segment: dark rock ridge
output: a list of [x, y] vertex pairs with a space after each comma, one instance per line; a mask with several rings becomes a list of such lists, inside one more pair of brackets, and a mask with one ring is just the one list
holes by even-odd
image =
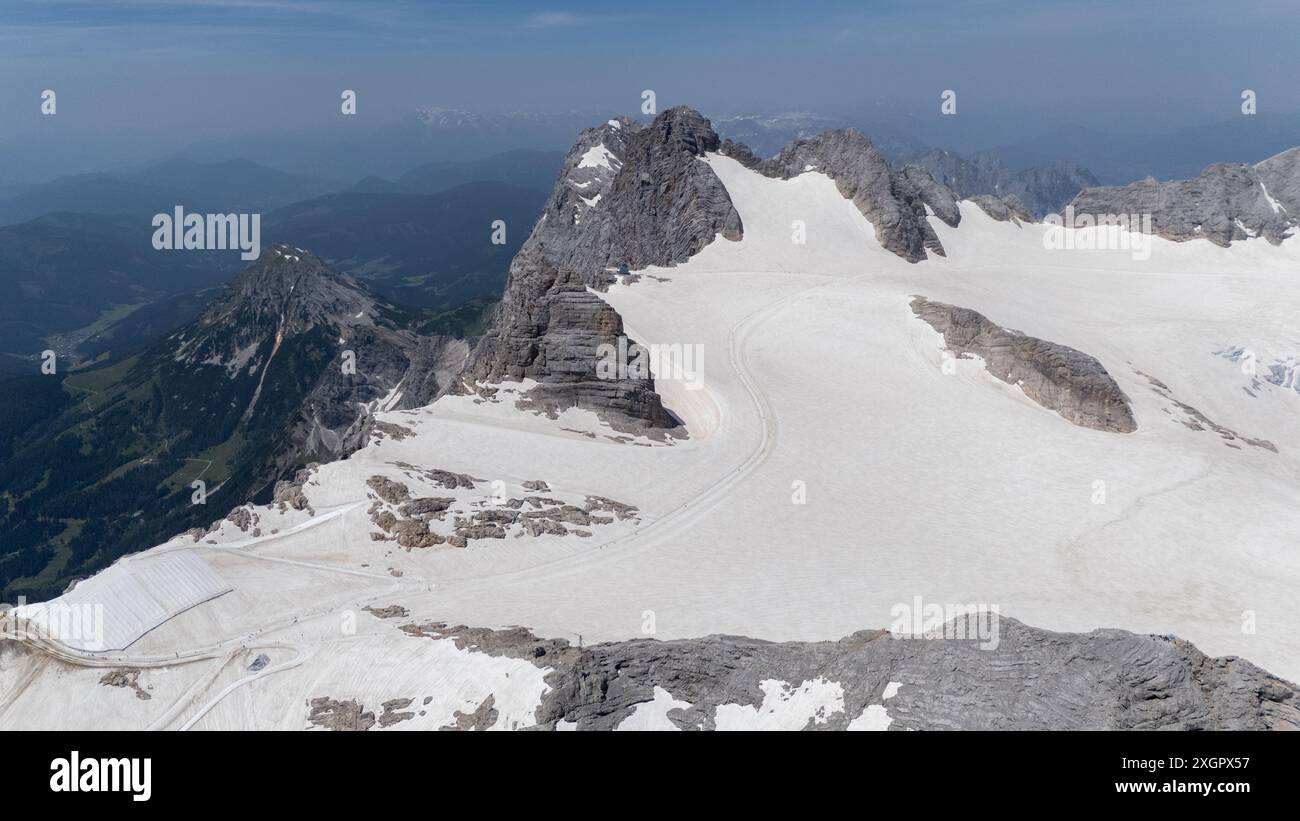
[[1270, 195], [1293, 222], [1300, 220], [1300, 146], [1280, 153], [1256, 164], [1254, 169]]
[[888, 713], [890, 730], [975, 729], [1247, 730], [1300, 729], [1300, 704], [1296, 686], [1236, 657], [1210, 658], [1184, 639], [1107, 629], [1084, 633], [1058, 633], [1027, 626], [1003, 615], [997, 619], [997, 645], [964, 636], [980, 635], [971, 615], [954, 618], [938, 638], [899, 638], [883, 630], [863, 630], [837, 641], [776, 643], [728, 635], [668, 641], [640, 639], [576, 648], [562, 640], [538, 638], [522, 628], [491, 630], [431, 624], [402, 626], [409, 635], [454, 639], [460, 647], [528, 660], [551, 673], [546, 678], [551, 687], [537, 713], [538, 727], [552, 729], [561, 721], [583, 730], [615, 729], [639, 705], [653, 700], [657, 686], [688, 706], [667, 712], [668, 720], [681, 729], [714, 729], [719, 705], [761, 705], [766, 697], [760, 683], [773, 679], [793, 689], [818, 679], [841, 687], [844, 708], [825, 710], [818, 719], [810, 717], [805, 729], [843, 730], [870, 706], [879, 705]]
[[1204, 238], [1220, 246], [1227, 246], [1233, 241], [1261, 236], [1274, 244], [1280, 243], [1294, 223], [1300, 201], [1300, 185], [1296, 181], [1300, 159], [1294, 149], [1253, 166], [1237, 163], [1211, 164], [1197, 179], [1160, 182], [1151, 177], [1126, 185], [1085, 189], [1069, 203], [1077, 214], [1101, 215], [1116, 214], [1151, 214], [1152, 230], [1157, 235], [1175, 241]]
[[910, 302], [913, 312], [942, 334], [946, 345], [956, 358], [968, 353], [982, 357], [990, 373], [1008, 384], [1019, 385], [1027, 396], [1074, 424], [1099, 430], [1126, 433], [1137, 429], [1128, 398], [1098, 360], [1075, 349], [1000, 327], [976, 311], [916, 297]]
[[1081, 191], [1099, 184], [1096, 178], [1087, 170], [1065, 161], [1048, 166], [1012, 171], [998, 156], [987, 152], [978, 154], [968, 159], [949, 151], [932, 149], [908, 159], [908, 164], [924, 167], [936, 181], [964, 200], [985, 197], [1017, 204], [1020, 209], [1036, 218], [1059, 211]]
[[602, 344], [616, 345], [624, 327], [617, 313], [587, 288], [605, 289], [618, 271], [685, 262], [719, 235], [732, 241], [741, 239], [742, 222], [721, 182], [701, 157], [721, 145], [708, 120], [686, 107], [665, 111], [646, 126], [624, 117], [584, 131], [569, 153], [543, 214], [511, 265], [505, 293], [489, 329], [477, 345], [464, 372], [462, 390], [473, 390], [475, 384], [532, 378], [543, 384], [529, 397], [535, 405], [553, 414], [573, 405], [594, 410], [617, 429], [630, 432], [651, 432], [678, 427], [678, 421], [664, 409], [651, 379], [600, 380], [596, 374], [596, 349]]
[[596, 372], [597, 350], [601, 344], [616, 345], [624, 331], [621, 317], [610, 305], [589, 291], [577, 272], [562, 273], [541, 254], [518, 255], [511, 267], [511, 281], [492, 327], [475, 348], [462, 379], [474, 383], [489, 383], [530, 378], [540, 383], [528, 396], [528, 405], [553, 415], [573, 405], [595, 411], [617, 430], [634, 433], [670, 429], [678, 424], [662, 404], [651, 379], [599, 379]]
[[[402, 316], [357, 280], [337, 272], [312, 253], [284, 244], [265, 249], [259, 259], [237, 277], [194, 323], [172, 336], [175, 362], [194, 368], [205, 366], [223, 369], [213, 379], [256, 379], [243, 411], [244, 421], [288, 410], [281, 405], [302, 395], [263, 470], [268, 483], [300, 464], [331, 461], [349, 454], [368, 442], [374, 414], [383, 399], [396, 390], [387, 409], [413, 408], [426, 404], [451, 382], [468, 355], [468, 343], [449, 337], [420, 335], [402, 326]], [[344, 369], [344, 351], [352, 352], [354, 368]]]
[[855, 129], [838, 129], [792, 143], [771, 159], [761, 161], [744, 146], [727, 142], [723, 153], [767, 176], [779, 179], [789, 179], [809, 171], [822, 172], [835, 181], [841, 194], [852, 201], [874, 228], [878, 241], [888, 250], [912, 262], [927, 258], [927, 251], [943, 255], [942, 245], [927, 219], [926, 205], [945, 223], [956, 226], [960, 219], [952, 192], [934, 180], [926, 170], [918, 166], [895, 171], [864, 134]]
[[1002, 197], [981, 194], [970, 197], [970, 200], [980, 207], [985, 213], [996, 220], [1018, 222], [1035, 222], [1034, 217], [1014, 195], [1009, 195]]
[[564, 169], [536, 227], [520, 254], [536, 249], [561, 271], [577, 273], [584, 283], [599, 287], [610, 281], [611, 269], [674, 265], [690, 258], [719, 235], [734, 242], [742, 237], [742, 222], [720, 180], [700, 158], [719, 149], [721, 142], [706, 118], [687, 107], [667, 109], [646, 126], [624, 117], [584, 131], [566, 157]]

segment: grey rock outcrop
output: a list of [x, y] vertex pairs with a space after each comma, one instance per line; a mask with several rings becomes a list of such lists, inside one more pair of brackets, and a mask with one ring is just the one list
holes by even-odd
[[542, 385], [529, 397], [534, 405], [552, 414], [574, 405], [596, 411], [617, 429], [629, 432], [652, 432], [678, 427], [678, 421], [664, 409], [651, 379], [599, 380], [596, 369], [598, 345], [616, 345], [623, 332], [621, 316], [587, 288], [604, 289], [618, 271], [681, 263], [718, 237], [738, 241], [744, 228], [724, 186], [700, 156], [721, 146], [707, 119], [687, 108], [673, 108], [662, 113], [648, 126], [623, 117], [584, 132], [567, 156], [564, 167], [542, 216], [511, 265], [505, 293], [488, 330], [473, 351], [458, 390], [473, 390], [475, 384], [534, 378]]
[[534, 231], [521, 249], [521, 256], [535, 249], [560, 271], [576, 273], [587, 284], [601, 288], [621, 266], [633, 270], [652, 265], [668, 266], [685, 261], [720, 235], [732, 241], [741, 239], [742, 223], [723, 184], [700, 158], [722, 145], [708, 120], [688, 107], [667, 109], [646, 126], [626, 118], [611, 120], [602, 126], [584, 131], [566, 158], [564, 169]]
[[1027, 396], [1074, 424], [1099, 430], [1126, 433], [1137, 429], [1128, 398], [1098, 360], [1075, 349], [1000, 327], [976, 311], [917, 297], [910, 302], [913, 312], [942, 334], [946, 345], [956, 358], [971, 352], [983, 358], [990, 373], [1008, 384], [1019, 385]]
[[931, 637], [898, 637], [885, 630], [863, 630], [836, 641], [779, 643], [734, 636], [673, 640], [636, 639], [578, 648], [561, 639], [541, 639], [522, 628], [496, 630], [432, 623], [402, 625], [407, 635], [454, 640], [462, 648], [527, 660], [546, 670], [549, 687], [536, 716], [538, 728], [553, 729], [562, 721], [581, 730], [613, 730], [661, 689], [686, 706], [666, 712], [668, 721], [683, 730], [715, 730], [720, 705], [761, 706], [766, 698], [762, 683], [771, 679], [791, 688], [819, 680], [842, 690], [842, 705], [809, 717], [804, 729], [842, 730], [874, 704], [887, 713], [889, 730], [1085, 730], [1243, 730], [1300, 729], [1300, 693], [1295, 686], [1238, 657], [1208, 657], [1189, 642], [1170, 636], [1143, 635], [1110, 628], [1084, 633], [1058, 633], [1031, 627], [1005, 616], [996, 617], [996, 633], [988, 612], [959, 616]]
[[[582, 652], [569, 668], [562, 668], [539, 714], [539, 723], [549, 725], [564, 719], [582, 729], [612, 729], [630, 714], [635, 704], [652, 700], [656, 686], [691, 706], [671, 712], [667, 718], [682, 729], [712, 729], [721, 704], [761, 705], [765, 697], [759, 683], [772, 678], [795, 687], [820, 678], [843, 687], [843, 710], [809, 720], [805, 729], [842, 730], [871, 705], [883, 705], [891, 719], [889, 730], [955, 729], [1300, 729], [1300, 705], [1296, 687], [1239, 658], [1209, 658], [1189, 643], [1170, 637], [1144, 636], [1118, 630], [1100, 630], [1085, 634], [1051, 633], [1001, 617], [998, 647], [985, 650], [974, 640], [895, 638], [885, 631], [862, 631], [835, 642], [773, 643], [730, 636], [663, 642], [645, 639], [596, 646]], [[881, 699], [890, 681], [903, 684], [891, 698]]]
[[1059, 211], [1084, 189], [1098, 185], [1097, 179], [1087, 170], [1065, 161], [1044, 167], [1036, 167], [1013, 171], [996, 155], [985, 152], [966, 158], [952, 152], [939, 149], [931, 149], [908, 159], [908, 163], [926, 168], [935, 180], [961, 198], [974, 200], [978, 197], [989, 197], [1000, 200], [1012, 199], [1033, 218]]
[[927, 170], [919, 166], [909, 165], [903, 167], [895, 174], [896, 188], [905, 200], [919, 200], [930, 209], [933, 214], [949, 226], [957, 226], [960, 221], [960, 212], [958, 206], [958, 197], [946, 186], [937, 181]]
[[774, 178], [789, 179], [809, 171], [819, 171], [834, 179], [841, 194], [852, 201], [874, 228], [878, 241], [888, 250], [912, 262], [926, 258], [928, 252], [944, 255], [942, 245], [926, 218], [926, 206], [949, 225], [956, 225], [959, 219], [951, 192], [939, 184], [922, 168], [895, 172], [866, 136], [855, 129], [840, 129], [792, 143], [775, 156], [754, 166], [761, 173]]
[[1300, 219], [1300, 146], [1280, 153], [1256, 164], [1254, 168], [1267, 192], [1293, 222]]
[[1091, 215], [1095, 221], [1101, 215], [1150, 214], [1153, 233], [1176, 242], [1203, 237], [1220, 246], [1259, 235], [1274, 244], [1279, 244], [1295, 221], [1272, 191], [1276, 186], [1285, 196], [1295, 198], [1294, 176], [1289, 186], [1283, 176], [1289, 167], [1292, 171], [1295, 159], [1280, 155], [1265, 162], [1264, 170], [1239, 163], [1221, 163], [1209, 166], [1197, 179], [1161, 182], [1150, 177], [1127, 185], [1085, 189], [1069, 203], [1076, 215]]
[[600, 379], [596, 371], [598, 349], [605, 344], [616, 346], [624, 331], [621, 317], [611, 306], [587, 290], [587, 286], [575, 272], [562, 273], [540, 254], [520, 255], [511, 266], [512, 281], [507, 290], [508, 305], [503, 303], [492, 329], [486, 334], [473, 355], [463, 379], [486, 383], [532, 378], [540, 383], [528, 396], [527, 405], [554, 416], [568, 407], [576, 406], [596, 411], [616, 430], [635, 433], [675, 428], [678, 423], [663, 406], [651, 379]]
[[1013, 194], [1002, 197], [990, 195], [977, 195], [969, 198], [987, 214], [998, 221], [1033, 222], [1034, 218], [1020, 201]]

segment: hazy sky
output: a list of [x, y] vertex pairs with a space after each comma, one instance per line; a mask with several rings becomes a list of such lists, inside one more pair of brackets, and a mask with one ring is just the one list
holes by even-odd
[[[1236, 116], [1243, 88], [1257, 91], [1260, 111], [1300, 111], [1300, 8], [1295, 0], [1225, 0], [1046, 2], [908, 0], [699, 2], [400, 2], [396, 0], [198, 0], [183, 2], [49, 0], [41, 3], [0, 0], [0, 138], [11, 145], [60, 144], [93, 133], [105, 158], [178, 148], [187, 141], [248, 133], [339, 127], [338, 96], [343, 87], [359, 91], [359, 120], [376, 126], [423, 104], [483, 111], [580, 109], [636, 112], [641, 89], [655, 89], [661, 107], [684, 102], [711, 114], [800, 110], [850, 114], [937, 113], [941, 90], [956, 89], [963, 123], [998, 134], [1031, 136], [1066, 122], [1131, 131], [1157, 131]], [[58, 91], [59, 117], [41, 118], [40, 91]]]

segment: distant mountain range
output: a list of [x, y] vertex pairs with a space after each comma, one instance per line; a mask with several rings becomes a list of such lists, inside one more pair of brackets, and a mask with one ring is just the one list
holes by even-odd
[[1079, 125], [1065, 125], [1015, 142], [993, 143], [971, 137], [960, 142], [979, 146], [979, 150], [954, 149], [954, 139], [968, 121], [959, 117], [943, 118], [944, 129], [935, 128], [929, 120], [903, 117], [884, 118], [792, 112], [775, 114], [728, 116], [715, 121], [719, 135], [746, 144], [761, 157], [770, 156], [794, 139], [807, 138], [830, 129], [852, 127], [862, 130], [892, 163], [911, 162], [941, 147], [947, 155], [996, 157], [1012, 174], [1032, 169], [1051, 169], [1063, 162], [1090, 173], [1101, 185], [1121, 184], [1152, 176], [1162, 180], [1193, 178], [1213, 162], [1257, 163], [1300, 143], [1300, 114], [1260, 113], [1207, 124], [1180, 128], [1169, 132], [1144, 134], [1100, 130]]
[[516, 149], [481, 159], [462, 161], [440, 160], [420, 165], [392, 179], [370, 175], [345, 189], [343, 193], [380, 193], [433, 194], [473, 182], [497, 182], [543, 191], [549, 190], [560, 171], [564, 156], [561, 152]]
[[721, 118], [714, 123], [719, 136], [745, 145], [760, 157], [770, 157], [795, 140], [811, 138], [830, 130], [845, 128], [857, 128], [869, 136], [877, 150], [893, 162], [925, 152], [929, 147], [913, 135], [886, 122], [868, 120], [858, 117], [819, 114], [808, 112], [786, 112], [775, 114], [736, 115]]
[[[20, 225], [0, 227], [0, 355], [0, 370], [33, 372], [37, 367], [26, 358], [50, 346], [62, 357], [71, 357], [79, 339], [71, 336], [61, 341], [48, 338], [84, 329], [84, 337], [98, 330], [96, 323], [110, 324], [131, 311], [175, 293], [197, 291], [223, 282], [233, 269], [229, 259], [208, 251], [166, 255], [152, 249], [147, 223], [122, 215], [53, 213]], [[59, 367], [70, 368], [70, 359], [64, 358]]]
[[968, 159], [947, 151], [932, 149], [908, 159], [908, 163], [924, 167], [933, 177], [960, 197], [969, 198], [984, 195], [1016, 198], [1031, 215], [1040, 218], [1049, 213], [1056, 213], [1084, 189], [1098, 184], [1097, 179], [1087, 170], [1067, 161], [1060, 161], [1048, 166], [1027, 168], [1013, 172], [996, 154], [985, 152]]
[[[261, 212], [263, 245], [281, 240], [314, 249], [399, 303], [443, 310], [500, 294], [508, 263], [527, 234], [559, 170], [562, 154], [520, 150], [467, 162], [438, 161], [413, 168], [393, 181], [372, 178], [352, 186], [280, 171], [245, 160], [204, 163], [176, 158], [129, 171], [60, 178], [48, 183], [10, 188], [0, 198], [0, 222], [17, 221], [0, 229], [0, 375], [33, 372], [32, 356], [48, 347], [58, 352], [63, 368], [127, 354], [196, 315], [206, 300], [197, 294], [223, 282], [243, 264], [230, 252], [161, 253], [151, 247], [151, 216], [183, 204], [189, 211]], [[492, 222], [506, 222], [505, 244], [490, 243]]]
[[[462, 364], [467, 348], [436, 314], [401, 309], [382, 300], [361, 282], [335, 271], [311, 253], [281, 244], [267, 250], [207, 305], [201, 316], [133, 356], [107, 367], [71, 374], [29, 376], [12, 383], [0, 402], [0, 530], [6, 533], [0, 577], [4, 597], [58, 594], [70, 578], [99, 569], [124, 553], [144, 548], [179, 529], [206, 525], [246, 498], [269, 498], [275, 484], [309, 462], [337, 460], [368, 440], [375, 410], [418, 406], [430, 400]], [[192, 505], [193, 481], [206, 482], [206, 502]]]
[[563, 153], [581, 129], [609, 116], [591, 112], [579, 112], [482, 114], [446, 108], [418, 108], [395, 121], [371, 128], [358, 127], [350, 136], [337, 136], [340, 132], [291, 133], [202, 142], [180, 152], [178, 156], [203, 161], [249, 158], [286, 171], [329, 179], [362, 179], [372, 176], [392, 180], [418, 166], [433, 162], [478, 160], [518, 149]]
[[986, 151], [967, 158], [952, 151], [929, 147], [913, 136], [887, 123], [870, 122], [854, 117], [834, 117], [801, 112], [764, 116], [752, 115], [723, 118], [716, 123], [718, 134], [745, 145], [759, 157], [770, 157], [795, 140], [810, 139], [829, 130], [855, 128], [869, 137], [875, 150], [895, 165], [915, 164], [923, 167], [960, 197], [990, 196], [999, 197], [1013, 196], [1031, 214], [1038, 217], [1061, 208], [1085, 187], [1099, 183], [1087, 169], [1065, 160], [1050, 160], [1037, 167], [1012, 167], [998, 154]]
[[1065, 159], [1086, 168], [1104, 185], [1123, 184], [1151, 176], [1161, 180], [1194, 178], [1212, 164], [1222, 162], [1254, 164], [1300, 144], [1300, 114], [1274, 114], [1262, 113], [1200, 126], [1182, 128], [1168, 133], [1142, 134], [1102, 131], [1081, 126], [1063, 126], [1048, 133], [1016, 143], [989, 149], [1014, 170], [1050, 165]]
[[[500, 294], [509, 262], [527, 235], [546, 197], [544, 190], [491, 181], [466, 183], [435, 194], [338, 192], [268, 212], [263, 221], [263, 235], [313, 249], [340, 269], [368, 281], [380, 292], [400, 303], [422, 307], [447, 308], [474, 298]], [[505, 243], [492, 244], [492, 223], [498, 219], [505, 223]]]
[[[449, 309], [460, 302], [499, 294], [505, 269], [560, 171], [562, 150], [584, 126], [604, 118], [587, 112], [483, 114], [443, 108], [425, 108], [346, 141], [307, 135], [240, 140], [202, 146], [161, 161], [116, 171], [60, 177], [45, 183], [0, 187], [0, 330], [0, 375], [27, 369], [31, 354], [49, 346], [83, 361], [120, 354], [193, 317], [202, 301], [191, 297], [231, 275], [239, 263], [218, 255], [155, 255], [138, 222], [181, 203], [195, 211], [251, 211], [264, 213], [264, 243], [280, 239], [315, 250], [345, 271], [370, 280], [385, 297], [411, 305]], [[1300, 115], [1261, 114], [1162, 135], [1111, 134], [1074, 126], [982, 152], [961, 154], [928, 146], [910, 131], [928, 132], [920, 121], [789, 112], [725, 116], [716, 122], [719, 135], [747, 145], [764, 158], [791, 142], [842, 127], [859, 127], [894, 166], [916, 164], [958, 196], [1006, 199], [1036, 217], [1059, 210], [1084, 189], [1142, 179], [1195, 179], [1211, 161], [1257, 162], [1300, 142]], [[510, 226], [504, 246], [484, 244], [484, 226], [499, 218]]]
[[242, 159], [208, 163], [175, 158], [125, 172], [88, 174], [61, 177], [46, 183], [12, 187], [0, 191], [0, 225], [19, 223], [58, 211], [85, 213], [149, 216], [169, 211], [177, 204], [185, 204], [189, 210], [255, 212], [262, 211], [339, 189], [341, 185], [322, 179], [284, 172]]

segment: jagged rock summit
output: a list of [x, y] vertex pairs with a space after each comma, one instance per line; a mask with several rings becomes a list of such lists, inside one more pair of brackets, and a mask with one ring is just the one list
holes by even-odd
[[219, 366], [230, 381], [251, 385], [251, 398], [240, 388], [243, 423], [252, 420], [261, 403], [270, 400], [280, 412], [290, 412], [285, 403], [299, 403], [263, 477], [267, 484], [296, 465], [341, 458], [365, 443], [375, 410], [418, 407], [431, 401], [449, 385], [468, 354], [468, 343], [447, 337], [418, 334], [409, 327], [408, 317], [378, 297], [359, 281], [335, 270], [313, 252], [280, 243], [264, 250], [258, 260], [236, 277], [193, 324], [180, 329], [164, 342], [172, 348], [174, 362], [183, 367]]
[[505, 293], [490, 328], [475, 349], [463, 376], [465, 389], [506, 380], [534, 379], [541, 383], [529, 400], [552, 415], [574, 405], [596, 411], [616, 429], [658, 435], [679, 425], [664, 408], [651, 379], [598, 380], [595, 370], [597, 345], [616, 344], [623, 331], [621, 317], [587, 287], [605, 288], [618, 272], [684, 262], [718, 236], [739, 241], [744, 228], [725, 188], [701, 157], [722, 144], [706, 118], [689, 108], [672, 108], [647, 125], [622, 117], [584, 131], [566, 157], [562, 172], [536, 226], [511, 265]]
[[225, 361], [225, 354], [238, 351], [253, 355], [245, 345], [262, 346], [268, 333], [281, 341], [308, 332], [317, 327], [331, 327], [338, 330], [375, 324], [376, 298], [357, 281], [334, 270], [318, 257], [308, 251], [288, 245], [275, 245], [264, 250], [259, 258], [236, 277], [199, 317], [193, 330], [180, 332], [176, 353], [177, 359], [193, 363], [210, 363], [216, 358]]
[[587, 288], [605, 289], [618, 273], [684, 262], [715, 239], [739, 241], [745, 229], [725, 187], [702, 157], [711, 152], [725, 154], [768, 176], [785, 180], [816, 168], [835, 179], [840, 190], [872, 222], [883, 247], [914, 262], [944, 250], [926, 218], [928, 210], [952, 226], [961, 219], [954, 195], [920, 166], [895, 172], [861, 132], [847, 128], [796, 142], [771, 160], [761, 161], [742, 144], [721, 141], [708, 119], [688, 107], [675, 107], [663, 112], [647, 125], [621, 117], [583, 131], [568, 156], [543, 213], [511, 265], [505, 293], [488, 330], [474, 349], [457, 390], [474, 391], [504, 380], [537, 380], [527, 402], [553, 415], [571, 406], [593, 410], [618, 430], [661, 435], [670, 429], [681, 435], [677, 420], [665, 409], [651, 379], [598, 380], [595, 370], [595, 349], [601, 344], [615, 344], [624, 331], [620, 316]]
[[1197, 179], [1160, 182], [1151, 177], [1127, 185], [1090, 188], [1079, 193], [1070, 203], [1076, 213], [1093, 215], [1112, 214], [1132, 215], [1150, 214], [1154, 233], [1164, 238], [1178, 241], [1203, 238], [1221, 246], [1254, 237], [1261, 237], [1276, 245], [1289, 235], [1300, 209], [1300, 192], [1296, 182], [1297, 150], [1293, 149], [1252, 167], [1241, 163], [1219, 163], [1208, 166]]
[[728, 148], [732, 156], [767, 176], [780, 179], [789, 179], [809, 171], [818, 171], [834, 179], [841, 194], [852, 201], [872, 225], [882, 246], [912, 263], [927, 257], [927, 251], [943, 256], [943, 247], [927, 220], [926, 205], [945, 223], [956, 226], [960, 219], [952, 192], [934, 181], [926, 170], [916, 165], [896, 172], [862, 132], [851, 128], [830, 131], [813, 138], [797, 140], [769, 160], [757, 162], [749, 151], [733, 144]]

